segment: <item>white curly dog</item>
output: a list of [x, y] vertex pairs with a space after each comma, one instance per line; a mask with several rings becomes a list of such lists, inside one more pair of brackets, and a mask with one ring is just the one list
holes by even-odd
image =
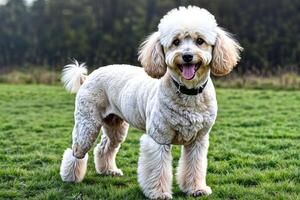
[[240, 59], [239, 53], [242, 49], [237, 41], [229, 34], [217, 25], [215, 17], [206, 10], [193, 6], [170, 10], [159, 22], [158, 31], [149, 36], [142, 44], [139, 53], [139, 60], [144, 68], [127, 65], [112, 65], [99, 68], [87, 76], [87, 71], [84, 65], [76, 62], [65, 67], [63, 71], [63, 80], [67, 89], [71, 92], [77, 92], [75, 107], [75, 123], [72, 135], [73, 137], [72, 149], [67, 149], [64, 153], [60, 170], [62, 180], [68, 182], [78, 182], [82, 181], [86, 172], [88, 155], [87, 153], [94, 143], [101, 128], [102, 132], [101, 142], [94, 148], [94, 160], [96, 169], [99, 174], [110, 175], [123, 175], [122, 171], [117, 167], [115, 159], [121, 143], [125, 140], [129, 124], [146, 132], [140, 139], [140, 155], [138, 163], [138, 181], [145, 195], [152, 199], [172, 199], [172, 163], [171, 144], [183, 145], [176, 176], [178, 183], [182, 191], [189, 195], [195, 196], [212, 194], [212, 190], [206, 183], [207, 157], [209, 142], [209, 133], [215, 121], [217, 113], [217, 101], [214, 87], [210, 77], [210, 73], [220, 76], [228, 74]]

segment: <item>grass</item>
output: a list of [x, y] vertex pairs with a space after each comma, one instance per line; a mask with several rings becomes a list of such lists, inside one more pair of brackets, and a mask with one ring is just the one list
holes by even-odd
[[60, 81], [61, 72], [59, 72], [54, 70], [44, 69], [46, 68], [31, 67], [33, 68], [25, 69], [13, 69], [8, 72], [1, 73], [0, 76], [0, 83], [21, 84], [43, 84], [52, 85], [56, 85], [61, 82]]
[[215, 84], [217, 87], [226, 88], [239, 88], [246, 89], [244, 88], [251, 89], [274, 89], [279, 90], [283, 89], [290, 90], [299, 90], [300, 88], [300, 76], [297, 74], [293, 72], [287, 72], [279, 74], [270, 76], [257, 76], [253, 74], [243, 75], [238, 75], [233, 73], [227, 76], [215, 78]]
[[[220, 88], [228, 88], [267, 89], [273, 89], [300, 90], [300, 78], [299, 73], [286, 71], [280, 72], [279, 71], [275, 74], [267, 75], [256, 75], [252, 73], [248, 73], [244, 75], [240, 75], [236, 73], [232, 73], [227, 76], [221, 77], [214, 77], [214, 81], [216, 86]], [[28, 68], [20, 69], [14, 68], [3, 73], [0, 72], [0, 83], [17, 84], [37, 84], [56, 85], [60, 84], [61, 71], [54, 70], [50, 70], [46, 68], [38, 67], [30, 67]]]
[[[138, 156], [140, 131], [131, 128], [127, 139], [122, 146], [117, 158], [118, 165], [124, 172], [124, 177], [105, 177], [97, 175], [94, 168], [92, 152], [90, 150], [90, 155], [87, 175], [82, 183], [77, 184], [63, 183], [59, 176], [59, 167], [62, 153], [71, 143], [71, 133], [73, 122], [74, 96], [67, 93], [61, 86], [23, 85], [9, 85], [1, 84], [0, 90], [0, 199], [126, 199], [145, 199], [138, 186], [136, 173]], [[253, 90], [231, 89], [217, 89], [219, 111], [217, 121], [211, 132], [207, 181], [213, 190], [212, 196], [200, 198], [202, 199], [300, 199], [300, 122], [300, 91]], [[181, 193], [174, 179], [173, 190], [175, 199], [195, 199]], [[175, 169], [179, 156], [180, 146], [173, 146], [173, 164]]]

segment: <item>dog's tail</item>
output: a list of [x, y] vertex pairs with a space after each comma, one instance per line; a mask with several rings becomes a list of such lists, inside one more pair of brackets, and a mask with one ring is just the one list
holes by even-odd
[[69, 64], [65, 66], [62, 72], [62, 77], [61, 79], [65, 86], [66, 90], [72, 93], [76, 93], [87, 77], [87, 69], [84, 63], [79, 64], [77, 60], [74, 60], [73, 63]]

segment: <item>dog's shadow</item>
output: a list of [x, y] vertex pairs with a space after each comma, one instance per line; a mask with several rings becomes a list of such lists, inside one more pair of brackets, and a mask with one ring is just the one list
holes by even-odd
[[84, 180], [80, 183], [65, 183], [61, 181], [60, 177], [58, 177], [58, 180], [61, 184], [60, 192], [65, 194], [65, 199], [74, 199], [78, 200], [93, 199], [113, 200], [118, 199], [126, 200], [133, 199], [147, 199], [143, 194], [138, 185], [137, 180], [131, 177], [125, 175], [121, 177], [117, 177], [107, 176], [100, 175], [95, 172], [92, 172], [87, 174]]

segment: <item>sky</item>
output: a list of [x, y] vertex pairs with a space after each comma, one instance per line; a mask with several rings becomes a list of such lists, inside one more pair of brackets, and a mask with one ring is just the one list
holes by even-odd
[[[2, 5], [6, 3], [8, 1], [6, 0], [0, 0], [0, 5]], [[25, 0], [26, 3], [30, 5], [33, 1], [36, 1], [34, 0]]]

